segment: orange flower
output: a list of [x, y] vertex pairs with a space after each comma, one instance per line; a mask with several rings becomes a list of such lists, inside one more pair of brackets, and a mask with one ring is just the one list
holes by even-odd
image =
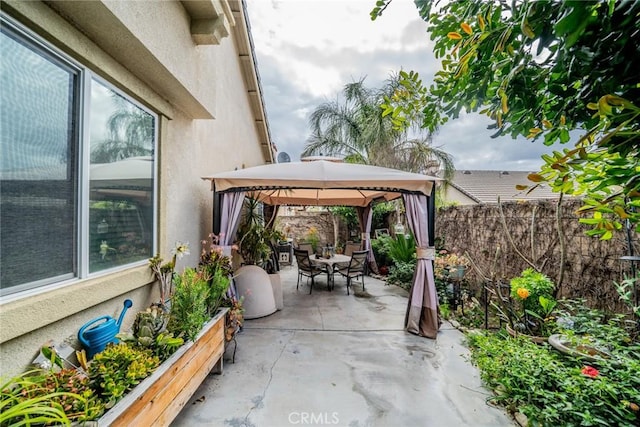
[[517, 293], [517, 294], [520, 298], [524, 300], [525, 299], [530, 295], [529, 291], [525, 288], [518, 288]]

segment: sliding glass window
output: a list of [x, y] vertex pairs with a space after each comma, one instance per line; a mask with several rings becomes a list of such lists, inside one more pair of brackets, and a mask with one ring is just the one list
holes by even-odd
[[52, 48], [3, 17], [0, 38], [0, 158], [0, 294], [3, 295], [86, 277], [93, 273], [121, 267], [146, 260], [154, 251], [156, 197], [154, 157], [157, 135], [157, 116], [96, 77], [90, 70], [59, 54]]

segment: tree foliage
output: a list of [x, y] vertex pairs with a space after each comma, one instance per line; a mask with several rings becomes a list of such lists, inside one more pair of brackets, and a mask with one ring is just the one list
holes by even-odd
[[[457, 118], [461, 110], [479, 112], [493, 119], [494, 138], [501, 135], [524, 136], [550, 145], [556, 142], [572, 143], [572, 147], [545, 157], [541, 172], [530, 176], [534, 186], [546, 181], [555, 191], [585, 197], [584, 211], [591, 211], [593, 216], [582, 221], [595, 226], [591, 233], [609, 239], [626, 219], [640, 231], [640, 12], [640, 2], [605, 0], [589, 1], [467, 0], [444, 2], [415, 0], [419, 14], [428, 24], [436, 58], [441, 59], [441, 69], [436, 73], [433, 83], [427, 88], [415, 73], [405, 73], [400, 83], [404, 89], [381, 102], [383, 113], [395, 117], [394, 127], [402, 128], [419, 116], [423, 127], [433, 130], [448, 120]], [[379, 0], [371, 13], [372, 19], [379, 17], [392, 1]], [[582, 136], [575, 140], [570, 131], [581, 128]]]
[[318, 154], [344, 156], [346, 162], [359, 163], [394, 168], [411, 172], [434, 174], [441, 167], [446, 177], [450, 177], [454, 170], [452, 158], [448, 153], [432, 145], [431, 133], [413, 123], [403, 128], [394, 126], [393, 115], [386, 114], [378, 107], [386, 95], [391, 97], [395, 93], [403, 90], [400, 82], [405, 72], [389, 77], [382, 88], [372, 89], [365, 86], [363, 80], [346, 84], [343, 91], [343, 98], [321, 104], [313, 111], [310, 117], [311, 134], [302, 156]]

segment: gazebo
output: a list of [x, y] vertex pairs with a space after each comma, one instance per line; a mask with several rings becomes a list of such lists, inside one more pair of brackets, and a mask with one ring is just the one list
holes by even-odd
[[236, 233], [245, 196], [250, 196], [268, 205], [333, 206], [355, 206], [358, 211], [364, 249], [371, 249], [370, 234], [372, 218], [372, 203], [403, 198], [407, 222], [416, 240], [418, 259], [409, 298], [404, 327], [408, 332], [435, 339], [441, 322], [438, 317], [438, 301], [433, 272], [433, 263], [435, 252], [433, 244], [435, 205], [434, 199], [435, 183], [439, 178], [382, 167], [317, 160], [310, 162], [295, 162], [264, 165], [202, 177], [210, 181], [214, 197], [213, 231], [221, 236], [220, 245], [230, 246]]

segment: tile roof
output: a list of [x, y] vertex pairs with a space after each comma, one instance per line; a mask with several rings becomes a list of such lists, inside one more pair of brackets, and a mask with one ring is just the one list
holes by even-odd
[[516, 185], [531, 185], [535, 184], [527, 179], [529, 171], [510, 171], [488, 170], [457, 170], [453, 178], [449, 183], [451, 185], [479, 203], [496, 203], [499, 195], [501, 201], [549, 199], [558, 199], [558, 193], [553, 193], [548, 185], [544, 183], [527, 195], [527, 190], [521, 190], [515, 189]]

